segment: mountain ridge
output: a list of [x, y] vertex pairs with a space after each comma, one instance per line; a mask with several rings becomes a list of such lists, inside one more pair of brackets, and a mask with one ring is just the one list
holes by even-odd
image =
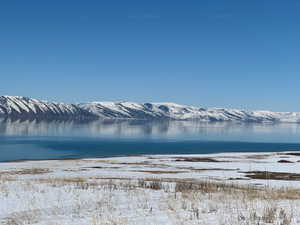
[[98, 101], [76, 104], [70, 104], [44, 101], [26, 97], [18, 96], [9, 96], [0, 96], [0, 117], [26, 118], [41, 118], [46, 119], [50, 118], [65, 119], [136, 119], [149, 120], [158, 119], [181, 120], [198, 120], [207, 122], [216, 121], [260, 122], [281, 122], [300, 123], [300, 112], [275, 112], [264, 110], [246, 110], [215, 108], [205, 108], [181, 105], [174, 103], [138, 103], [127, 101], [118, 102]]

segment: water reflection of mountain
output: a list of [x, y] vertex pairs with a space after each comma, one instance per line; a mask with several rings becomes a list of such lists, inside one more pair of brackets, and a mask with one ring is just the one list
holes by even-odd
[[271, 135], [277, 138], [292, 136], [295, 138], [300, 138], [300, 125], [296, 124], [287, 124], [283, 123], [277, 124], [257, 124], [251, 123], [247, 124], [243, 123], [223, 123], [219, 122], [213, 123], [208, 123], [192, 121], [153, 121], [131, 120], [99, 120], [95, 121], [53, 120], [20, 120], [2, 119], [0, 122], [0, 135], [15, 136], [70, 136], [99, 137], [103, 136], [122, 137], [175, 137], [182, 136], [205, 137], [208, 139], [225, 139], [233, 136], [237, 139], [246, 136], [250, 138]]

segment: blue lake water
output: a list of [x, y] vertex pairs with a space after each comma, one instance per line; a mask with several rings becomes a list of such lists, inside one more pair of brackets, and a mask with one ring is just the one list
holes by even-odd
[[280, 151], [295, 151], [300, 150], [300, 124], [257, 124], [251, 123], [247, 124], [231, 123], [204, 123], [192, 121], [99, 121], [86, 122], [66, 121], [22, 121], [0, 120], [0, 161], [24, 160], [66, 158], [104, 157], [143, 154], [194, 154], [224, 152], [257, 152]]

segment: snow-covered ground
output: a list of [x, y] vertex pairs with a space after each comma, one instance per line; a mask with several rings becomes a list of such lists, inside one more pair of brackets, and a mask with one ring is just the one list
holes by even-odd
[[110, 158], [53, 160], [0, 163], [0, 224], [6, 225], [25, 224], [54, 225], [64, 225], [133, 224], [137, 225], [200, 224], [220, 225], [257, 224], [278, 224], [282, 225], [295, 224], [300, 224], [300, 172], [300, 153], [294, 152], [285, 152], [281, 153], [230, 153], [199, 155], [152, 155]]

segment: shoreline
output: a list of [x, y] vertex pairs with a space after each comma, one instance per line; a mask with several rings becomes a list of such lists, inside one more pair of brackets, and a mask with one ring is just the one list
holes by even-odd
[[9, 225], [23, 225], [27, 224], [42, 225], [153, 225], [186, 225], [211, 224], [216, 225], [229, 224], [233, 225], [250, 224], [275, 224], [294, 225], [299, 224], [300, 212], [300, 174], [295, 173], [300, 170], [300, 152], [292, 152], [257, 153], [229, 153], [173, 155], [149, 155], [122, 157], [28, 161], [0, 163], [0, 224]]
[[[33, 160], [20, 160], [0, 162], [0, 176], [3, 171], [11, 170], [10, 173], [19, 170], [31, 168], [38, 169], [46, 169], [50, 171], [51, 176], [60, 176], [63, 170], [72, 170], [77, 172], [68, 174], [68, 176], [87, 176], [91, 174], [104, 177], [108, 175], [112, 178], [117, 174], [124, 177], [130, 178], [137, 177], [144, 178], [150, 175], [160, 178], [175, 178], [180, 179], [184, 177], [197, 180], [209, 179], [225, 181], [230, 181], [235, 183], [263, 185], [274, 183], [280, 186], [287, 182], [293, 182], [293, 185], [300, 186], [300, 176], [294, 171], [300, 171], [300, 152], [294, 151], [287, 151], [283, 152], [234, 152], [203, 154], [190, 154], [136, 155], [90, 158], [41, 159]], [[263, 179], [264, 173], [268, 175]]]
[[[229, 155], [237, 155], [235, 156], [244, 155], [249, 155], [256, 154], [254, 155], [269, 154], [279, 154], [279, 156], [282, 152], [283, 154], [288, 153], [299, 153], [299, 157], [300, 155], [300, 148], [298, 152], [298, 150], [290, 150], [268, 151], [229, 151], [223, 152], [201, 153], [179, 153], [171, 154], [167, 153], [163, 154], [143, 154], [145, 153], [137, 154], [122, 154], [109, 156], [91, 157], [69, 157], [53, 158], [29, 159], [7, 160], [1, 161], [0, 159], [0, 164], [5, 163], [31, 162], [44, 161], [58, 161], [77, 160], [94, 159], [94, 160], [98, 159], [117, 158], [143, 157], [151, 156], [156, 157], [166, 157], [179, 156], [177, 157], [184, 156], [194, 156], [198, 157], [205, 156], [210, 156], [214, 157], [222, 155], [228, 156]], [[277, 144], [274, 142], [275, 143], [263, 142], [257, 142], [257, 144]], [[300, 143], [279, 143], [282, 144], [300, 144]], [[247, 142], [239, 142], [242, 143], [249, 143]], [[228, 141], [223, 141], [226, 143]]]

